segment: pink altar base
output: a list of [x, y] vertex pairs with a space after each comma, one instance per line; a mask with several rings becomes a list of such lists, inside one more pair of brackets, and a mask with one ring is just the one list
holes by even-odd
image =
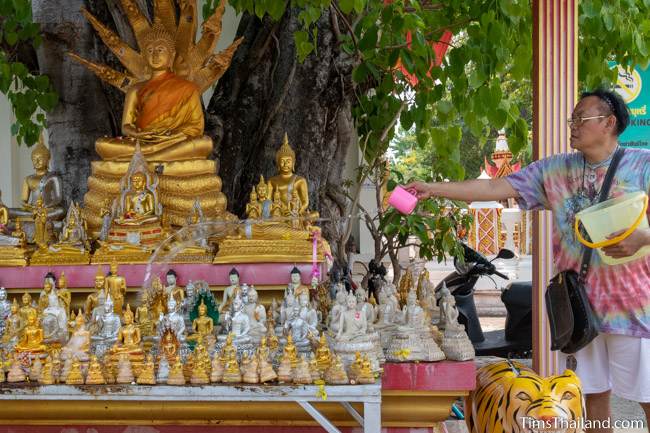
[[[178, 284], [184, 286], [191, 280], [205, 280], [211, 285], [229, 286], [229, 272], [234, 267], [238, 270], [241, 282], [254, 285], [286, 285], [289, 281], [290, 272], [295, 265], [301, 272], [303, 284], [309, 285], [311, 281], [312, 263], [279, 263], [229, 264], [170, 264], [151, 264], [151, 272], [157, 274], [164, 280], [164, 274], [170, 269], [174, 269], [178, 275]], [[58, 277], [64, 271], [69, 288], [94, 288], [94, 280], [98, 266], [102, 268], [105, 274], [110, 270], [108, 265], [79, 265], [4, 267], [0, 268], [0, 285], [8, 289], [23, 289], [38, 288], [43, 286], [43, 278], [48, 272], [52, 272]], [[117, 266], [119, 274], [125, 277], [129, 287], [142, 286], [148, 264], [122, 264]], [[321, 275], [325, 275], [324, 269], [321, 268]]]

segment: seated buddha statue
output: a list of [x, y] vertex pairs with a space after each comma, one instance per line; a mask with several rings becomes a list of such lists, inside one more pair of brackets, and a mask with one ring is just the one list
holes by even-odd
[[298, 212], [301, 217], [318, 218], [318, 213], [308, 211], [309, 205], [309, 193], [307, 181], [304, 177], [295, 174], [295, 163], [296, 157], [295, 153], [289, 144], [287, 135], [285, 132], [283, 144], [276, 153], [275, 162], [279, 173], [268, 180], [268, 187], [270, 195], [274, 196], [275, 191], [279, 191], [283, 206], [283, 208], [290, 210], [291, 206], [293, 192], [295, 191], [300, 204]]
[[26, 324], [22, 332], [22, 336], [18, 343], [16, 344], [14, 349], [16, 353], [44, 353], [47, 349], [46, 345], [42, 343], [44, 338], [43, 330], [38, 322], [38, 317], [34, 311], [28, 315]]
[[248, 219], [255, 220], [262, 218], [262, 205], [258, 200], [258, 196], [254, 187], [250, 193], [250, 199], [246, 206], [245, 212]]
[[147, 261], [150, 253], [162, 240], [163, 231], [161, 226], [162, 206], [159, 202], [157, 189], [158, 177], [156, 173], [149, 170], [147, 162], [137, 148], [130, 162], [128, 171], [122, 178], [120, 188], [120, 195], [116, 203], [114, 216], [106, 241], [100, 241], [100, 248], [95, 252], [93, 259], [97, 262], [114, 262], [118, 260], [127, 261], [140, 260]]
[[153, 192], [146, 188], [146, 176], [141, 172], [136, 172], [130, 178], [130, 188], [123, 193], [121, 211], [116, 221], [119, 225], [140, 225], [147, 222], [158, 221], [155, 208], [156, 200]]
[[41, 135], [39, 142], [33, 149], [31, 155], [32, 162], [35, 173], [26, 177], [23, 182], [21, 194], [21, 207], [17, 208], [13, 208], [9, 210], [9, 216], [23, 221], [23, 226], [27, 233], [29, 239], [31, 239], [33, 234], [33, 211], [39, 198], [41, 199], [46, 211], [48, 221], [61, 221], [65, 216], [65, 210], [63, 206], [63, 191], [61, 178], [57, 175], [49, 171], [50, 153], [43, 141], [43, 136]]
[[[162, 197], [178, 205], [171, 216], [173, 225], [181, 226], [192, 205], [186, 196], [196, 193], [205, 209], [210, 209], [209, 218], [225, 212], [227, 201], [221, 190], [221, 181], [216, 174], [216, 163], [208, 158], [213, 149], [212, 139], [204, 134], [204, 119], [201, 96], [226, 70], [241, 40], [236, 41], [220, 54], [214, 53], [221, 29], [220, 21], [224, 8], [217, 8], [213, 16], [207, 20], [200, 41], [196, 42], [196, 31], [198, 22], [196, 2], [182, 2], [178, 18], [175, 8], [154, 8], [154, 19], [150, 20], [135, 6], [124, 9], [130, 23], [153, 22], [134, 31], [140, 53], [134, 50], [94, 16], [84, 11], [85, 15], [104, 42], [117, 56], [126, 68], [126, 73], [115, 71], [106, 66], [93, 63], [74, 55], [72, 57], [93, 71], [101, 78], [126, 93], [121, 125], [122, 136], [98, 138], [95, 149], [103, 161], [93, 163], [93, 178], [85, 202], [91, 205], [93, 216], [89, 221], [95, 230], [101, 223], [98, 212], [101, 205], [102, 187], [94, 184], [95, 178], [115, 182], [115, 176], [124, 174], [124, 164], [129, 162], [139, 142], [143, 155], [151, 162], [162, 165], [166, 176], [173, 176], [174, 182], [166, 182]], [[182, 39], [175, 36], [180, 32], [184, 33]]]
[[192, 325], [193, 333], [188, 336], [186, 340], [197, 342], [201, 341], [208, 347], [213, 347], [216, 340], [213, 334], [214, 328], [213, 319], [207, 315], [207, 307], [203, 301], [202, 301], [198, 308], [199, 316], [193, 320]]
[[[51, 244], [45, 248], [41, 248], [35, 252], [31, 259], [31, 264], [49, 264], [53, 263], [72, 264], [87, 264], [90, 258], [89, 253], [90, 246], [86, 232], [85, 222], [81, 214], [80, 208], [73, 202], [69, 207], [66, 218], [63, 223], [63, 227], [57, 242]], [[38, 241], [39, 226], [36, 222], [35, 241]]]
[[114, 363], [118, 360], [121, 355], [127, 354], [132, 364], [141, 363], [144, 361], [144, 352], [142, 348], [141, 332], [139, 327], [134, 324], [134, 316], [128, 303], [126, 309], [123, 314], [124, 323], [119, 329], [117, 336], [117, 340], [108, 352], [113, 358]]

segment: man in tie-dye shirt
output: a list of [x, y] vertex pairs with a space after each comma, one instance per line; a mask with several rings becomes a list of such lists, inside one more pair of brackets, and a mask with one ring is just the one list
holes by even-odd
[[[571, 146], [579, 152], [556, 155], [540, 160], [505, 178], [427, 184], [419, 181], [405, 186], [416, 190], [420, 199], [436, 196], [471, 202], [516, 198], [523, 209], [552, 209], [554, 221], [553, 241], [554, 263], [556, 271], [572, 269], [579, 272], [584, 247], [578, 242], [573, 229], [576, 213], [596, 203], [601, 186], [611, 159], [618, 146], [618, 137], [629, 124], [629, 113], [621, 97], [614, 92], [602, 90], [583, 94], [568, 122], [571, 130]], [[609, 405], [610, 391], [624, 398], [640, 402], [648, 419], [650, 410], [650, 255], [624, 264], [610, 265], [603, 263], [598, 253], [593, 253], [586, 281], [589, 299], [599, 320], [601, 334], [586, 347], [573, 355], [577, 361], [577, 373], [582, 381], [587, 400], [587, 412], [591, 419], [604, 419], [610, 416]], [[650, 192], [650, 150], [625, 149], [612, 183], [609, 198], [636, 191]], [[650, 229], [638, 229], [620, 243], [603, 249], [604, 253], [614, 258], [627, 257], [636, 253], [640, 248], [650, 244]]]

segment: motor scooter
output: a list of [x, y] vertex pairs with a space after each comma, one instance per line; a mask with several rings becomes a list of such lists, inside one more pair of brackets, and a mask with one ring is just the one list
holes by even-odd
[[516, 358], [527, 358], [531, 356], [532, 346], [532, 282], [528, 281], [510, 283], [502, 290], [501, 299], [507, 310], [505, 329], [487, 332], [483, 331], [478, 316], [474, 299], [475, 285], [480, 277], [495, 275], [508, 280], [507, 276], [497, 270], [493, 262], [498, 259], [511, 259], [515, 256], [511, 250], [501, 249], [493, 260], [489, 260], [484, 256], [463, 243], [464, 255], [464, 260], [454, 259], [455, 270], [436, 286], [435, 295], [438, 303], [442, 294], [442, 290], [445, 286], [455, 298], [459, 323], [463, 325], [475, 349], [477, 356], [492, 356]]

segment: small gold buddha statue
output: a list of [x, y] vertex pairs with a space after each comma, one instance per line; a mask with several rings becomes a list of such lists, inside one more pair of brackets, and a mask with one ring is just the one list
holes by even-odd
[[363, 358], [360, 352], [356, 352], [354, 361], [349, 365], [349, 376], [350, 380], [355, 381], [357, 380], [357, 378], [361, 371], [363, 366]]
[[20, 219], [15, 221], [16, 230], [10, 234], [8, 230], [9, 218], [9, 211], [0, 198], [0, 266], [27, 266], [26, 234], [22, 230]]
[[241, 368], [242, 374], [242, 382], [251, 384], [255, 384], [260, 383], [260, 378], [258, 370], [259, 365], [256, 356], [250, 357], [245, 352], [242, 358]]
[[134, 317], [129, 304], [123, 314], [124, 324], [119, 329], [116, 343], [112, 347], [108, 353], [113, 358], [113, 362], [117, 362], [122, 355], [126, 355], [133, 366], [137, 374], [141, 369], [144, 358], [144, 353], [142, 348], [141, 333], [140, 328], [133, 324]]
[[245, 212], [248, 219], [255, 220], [262, 218], [262, 206], [258, 199], [257, 193], [255, 187], [253, 187], [250, 193], [250, 199], [246, 206]]
[[175, 359], [179, 354], [180, 343], [174, 333], [171, 329], [166, 329], [163, 334], [162, 340], [160, 344], [159, 356], [166, 358], [169, 365], [173, 365]]
[[368, 357], [364, 356], [362, 361], [362, 365], [357, 375], [356, 381], [360, 384], [374, 384], [376, 380], [375, 376], [372, 370], [371, 363]]
[[283, 357], [287, 356], [291, 363], [292, 368], [296, 367], [298, 361], [297, 350], [296, 346], [294, 344], [292, 334], [287, 335], [287, 341], [285, 346], [283, 349]]
[[32, 218], [34, 222], [34, 242], [37, 246], [39, 250], [46, 250], [51, 239], [52, 230], [48, 222], [47, 210], [43, 202], [42, 196], [36, 200], [36, 204], [32, 210]]
[[399, 284], [399, 299], [400, 307], [403, 307], [407, 302], [408, 294], [412, 287], [414, 283], [412, 274], [410, 270], [406, 270], [404, 274], [400, 279]]
[[207, 315], [207, 308], [202, 299], [198, 309], [199, 316], [193, 320], [192, 325], [193, 333], [187, 337], [187, 341], [192, 341], [201, 342], [208, 346], [214, 345], [215, 339], [213, 332], [214, 328], [213, 319]]
[[281, 198], [281, 194], [279, 190], [276, 190], [273, 194], [273, 199], [271, 209], [271, 219], [281, 219], [285, 213], [285, 209], [282, 202]]
[[174, 361], [170, 370], [169, 375], [167, 380], [167, 384], [172, 385], [185, 385], [186, 381], [185, 376], [183, 370], [183, 366], [178, 355], [174, 360]]
[[150, 293], [151, 293], [149, 298], [151, 315], [154, 325], [157, 325], [161, 316], [167, 314], [167, 308], [168, 298], [159, 276], [154, 276], [151, 283]]
[[42, 385], [49, 385], [54, 384], [55, 380], [53, 374], [53, 367], [52, 358], [48, 355], [42, 368], [38, 379], [38, 383]]
[[237, 383], [242, 382], [242, 376], [240, 368], [236, 356], [228, 358], [225, 364], [225, 369], [222, 380], [225, 383]]
[[57, 293], [62, 304], [62, 305], [66, 312], [68, 316], [70, 315], [71, 293], [67, 287], [67, 281], [64, 270], [62, 271], [60, 276], [57, 282]]
[[27, 376], [23, 370], [20, 361], [14, 356], [11, 362], [8, 372], [7, 377], [7, 381], [10, 383], [24, 382], [27, 381]]
[[12, 237], [18, 239], [19, 241], [18, 245], [23, 248], [27, 245], [27, 241], [26, 234], [23, 230], [22, 227], [20, 220], [16, 220], [14, 231], [11, 234]]
[[22, 337], [16, 345], [14, 350], [18, 353], [22, 353], [26, 352], [36, 354], [45, 352], [47, 348], [43, 343], [44, 336], [43, 335], [43, 331], [38, 322], [38, 318], [36, 312], [30, 312], [28, 315], [26, 325], [22, 332]]
[[123, 352], [119, 357], [117, 366], [117, 370], [116, 383], [121, 384], [129, 384], [133, 383], [135, 379], [134, 374], [131, 363], [129, 359], [129, 355]]
[[294, 367], [292, 367], [292, 362], [291, 357], [284, 353], [281, 358], [277, 373], [277, 378], [279, 383], [290, 383], [293, 381], [293, 377]]
[[72, 364], [70, 369], [64, 382], [68, 385], [79, 385], [84, 384], [84, 379], [81, 368], [81, 363], [76, 357], [72, 357]]
[[225, 369], [224, 362], [219, 354], [215, 353], [213, 357], [211, 369], [210, 380], [211, 383], [218, 383], [222, 381], [223, 376]]
[[309, 370], [312, 378], [312, 382], [314, 382], [322, 380], [322, 377], [323, 373], [319, 370], [318, 363], [316, 358], [312, 356], [308, 363], [309, 363]]
[[332, 361], [332, 355], [328, 344], [326, 339], [325, 332], [321, 333], [318, 347], [316, 351], [316, 359], [319, 370], [322, 372], [326, 371], [329, 367]]
[[136, 308], [135, 317], [135, 321], [140, 330], [142, 337], [154, 335], [154, 328], [149, 309], [149, 296], [146, 290], [142, 295], [142, 301], [140, 306]]
[[277, 379], [277, 374], [273, 368], [267, 357], [258, 356], [260, 383], [265, 383], [273, 381]]
[[38, 145], [33, 148], [31, 155], [32, 162], [35, 173], [26, 177], [23, 182], [21, 197], [21, 208], [13, 208], [9, 210], [9, 216], [28, 224], [28, 234], [33, 233], [34, 211], [39, 199], [41, 199], [41, 205], [45, 210], [45, 217], [46, 221], [61, 221], [65, 215], [65, 210], [63, 206], [63, 191], [61, 178], [57, 175], [49, 171], [50, 153], [43, 141], [43, 135], [41, 134]]
[[9, 222], [9, 210], [7, 206], [3, 203], [1, 196], [1, 190], [0, 192], [0, 233], [5, 233], [6, 228]]
[[106, 292], [105, 287], [106, 287], [104, 274], [103, 269], [101, 265], [99, 265], [95, 276], [94, 283], [94, 289], [95, 291], [88, 295], [85, 302], [84, 307], [84, 312], [88, 319], [89, 320], [93, 320], [93, 311], [99, 306], [100, 295], [105, 298]]
[[130, 177], [132, 189], [125, 193], [123, 200], [124, 203], [123, 212], [116, 220], [119, 224], [128, 225], [140, 225], [144, 223], [157, 221], [155, 205], [155, 199], [154, 195], [151, 191], [146, 189], [146, 176], [141, 172], [137, 172]]
[[85, 384], [90, 385], [100, 385], [107, 384], [103, 374], [102, 367], [96, 355], [92, 355], [89, 364]]
[[350, 382], [342, 361], [339, 356], [335, 356], [329, 368], [325, 373], [324, 377], [326, 382], [329, 384], [349, 384]]
[[[137, 52], [88, 12], [83, 12], [104, 42], [118, 57], [128, 72], [119, 72], [106, 66], [93, 63], [74, 55], [72, 57], [93, 71], [101, 78], [126, 93], [121, 125], [122, 137], [101, 138], [96, 141], [95, 148], [102, 160], [93, 162], [93, 176], [89, 181], [89, 191], [85, 201], [93, 210], [92, 227], [99, 227], [98, 212], [105, 189], [94, 182], [100, 178], [107, 185], [106, 190], [115, 186], [117, 176], [123, 175], [138, 143], [143, 154], [151, 162], [162, 165], [164, 174], [174, 180], [165, 184], [161, 192], [166, 205], [175, 203], [172, 224], [180, 226], [193, 203], [185, 198], [193, 194], [198, 195], [204, 208], [209, 209], [212, 217], [225, 210], [227, 201], [221, 190], [221, 180], [216, 174], [216, 163], [208, 158], [213, 149], [212, 139], [204, 134], [204, 118], [200, 94], [212, 85], [227, 69], [234, 53], [242, 39], [236, 41], [219, 54], [214, 53], [221, 30], [221, 19], [224, 8], [217, 8], [214, 14], [206, 20], [200, 41], [196, 42], [197, 10], [196, 0], [181, 2], [180, 14], [177, 19], [175, 8], [155, 7], [152, 25], [137, 6], [122, 7], [128, 19], [135, 27], [134, 34], [141, 51]], [[144, 28], [137, 23], [148, 22]], [[182, 39], [176, 36], [181, 31]]]
[[144, 365], [139, 375], [138, 375], [136, 383], [143, 385], [156, 385], [155, 370], [155, 366], [152, 354], [148, 354]]
[[114, 260], [110, 266], [110, 273], [105, 279], [105, 286], [108, 293], [114, 301], [114, 314], [122, 315], [124, 299], [126, 295], [127, 285], [125, 278], [118, 274], [118, 265]]
[[20, 308], [19, 313], [22, 320], [22, 325], [23, 327], [27, 324], [29, 316], [32, 314], [36, 316], [38, 312], [36, 308], [33, 307], [32, 302], [32, 298], [29, 293], [25, 292], [22, 296], [22, 305]]
[[210, 377], [208, 373], [208, 369], [210, 366], [210, 362], [209, 357], [206, 364], [206, 360], [202, 357], [197, 357], [197, 358], [192, 369], [190, 381], [191, 384], [206, 384], [210, 383]]

